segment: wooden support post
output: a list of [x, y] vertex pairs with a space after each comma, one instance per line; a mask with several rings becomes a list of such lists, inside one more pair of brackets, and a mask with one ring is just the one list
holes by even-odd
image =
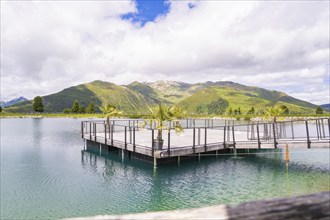
[[236, 151], [236, 146], [235, 137], [234, 126], [232, 126], [232, 131], [233, 145], [233, 146]]
[[305, 122], [306, 128], [307, 142], [307, 147], [310, 148], [311, 148], [311, 144], [309, 134], [308, 123], [307, 119]]
[[124, 129], [125, 129], [124, 131], [125, 133], [124, 135], [125, 139], [124, 137], [125, 145], [125, 150], [127, 150], [127, 126], [125, 126]]
[[153, 164], [155, 169], [157, 166], [157, 159], [158, 158], [154, 157], [154, 163]]
[[260, 137], [259, 130], [259, 123], [257, 123], [256, 127], [257, 125], [256, 129], [257, 127], [257, 133], [258, 145], [259, 150], [261, 147]]
[[195, 128], [193, 128], [193, 153], [195, 153]]
[[101, 156], [102, 150], [102, 146], [100, 142], [99, 147], [99, 153]]
[[250, 138], [249, 136], [250, 132], [250, 122], [247, 126], [247, 140], [251, 139]]
[[276, 133], [275, 126], [276, 128], [275, 123], [274, 121], [272, 125], [273, 127], [273, 132], [274, 144], [274, 148], [277, 149]]
[[136, 145], [135, 144], [135, 127], [133, 127], [133, 152], [135, 152]]
[[168, 156], [170, 156], [170, 129], [168, 132], [168, 147], [167, 152], [168, 150]]
[[204, 141], [204, 143], [205, 153], [207, 150], [207, 128], [205, 127]]

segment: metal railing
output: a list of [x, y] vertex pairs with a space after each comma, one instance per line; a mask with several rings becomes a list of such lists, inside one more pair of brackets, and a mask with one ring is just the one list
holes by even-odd
[[[235, 121], [227, 121], [216, 119], [184, 119], [180, 121], [184, 128], [184, 134], [180, 135], [176, 135], [172, 124], [169, 125], [170, 129], [162, 132], [164, 141], [163, 150], [169, 152], [174, 149], [192, 148], [194, 153], [197, 147], [204, 147], [206, 152], [208, 147], [221, 144], [224, 148], [229, 147], [235, 148], [238, 146], [248, 146], [253, 145], [262, 148], [262, 146], [277, 148], [279, 143], [291, 142], [302, 143], [306, 143], [309, 149], [312, 142], [329, 142], [330, 138], [330, 118], [317, 118], [313, 119], [275, 122], [255, 122], [243, 123]], [[154, 140], [157, 134], [156, 125], [142, 127], [143, 119], [112, 119], [108, 125], [106, 121], [82, 121], [81, 126], [81, 130], [82, 138], [88, 139], [97, 142], [101, 140], [106, 144], [112, 146], [116, 143], [124, 144], [126, 150], [127, 145], [132, 145], [134, 152], [136, 146], [154, 149]]]

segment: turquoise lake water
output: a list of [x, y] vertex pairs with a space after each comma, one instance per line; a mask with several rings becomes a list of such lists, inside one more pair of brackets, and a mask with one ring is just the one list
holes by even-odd
[[52, 219], [109, 214], [119, 214], [152, 211], [200, 207], [218, 204], [234, 204], [252, 200], [297, 195], [330, 190], [330, 153], [329, 148], [317, 149], [291, 149], [291, 160], [287, 169], [283, 159], [284, 153], [280, 151], [255, 154], [232, 156], [205, 156], [200, 160], [184, 161], [180, 165], [174, 164], [159, 167], [155, 170], [152, 165], [111, 154], [103, 157], [96, 153], [82, 152], [84, 145], [80, 135], [80, 119], [1, 119], [1, 219]]

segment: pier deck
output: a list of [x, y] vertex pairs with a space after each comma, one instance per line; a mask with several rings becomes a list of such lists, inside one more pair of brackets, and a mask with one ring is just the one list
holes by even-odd
[[86, 140], [88, 146], [99, 147], [100, 150], [106, 150], [110, 148], [115, 148], [123, 155], [131, 156], [132, 155], [154, 163], [155, 165], [159, 162], [173, 161], [173, 159], [180, 160], [180, 156], [194, 155], [198, 156], [202, 153], [217, 153], [235, 151], [238, 149], [274, 149], [283, 147], [287, 144], [294, 147], [309, 148], [330, 147], [330, 126], [329, 124], [330, 118], [317, 118], [312, 120], [259, 123], [240, 124], [234, 121], [225, 121], [213, 119], [186, 119], [181, 122], [185, 128], [183, 134], [179, 135], [175, 134], [174, 130], [163, 131], [164, 144], [162, 149], [154, 149], [153, 142], [157, 130], [153, 127], [141, 128], [141, 124], [142, 120], [111, 120], [108, 126], [105, 121], [83, 121], [81, 127], [82, 138]]

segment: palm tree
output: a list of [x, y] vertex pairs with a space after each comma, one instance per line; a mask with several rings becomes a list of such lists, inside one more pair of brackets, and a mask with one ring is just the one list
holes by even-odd
[[276, 123], [276, 117], [282, 115], [284, 111], [284, 109], [280, 107], [268, 107], [265, 112], [266, 117], [272, 119], [274, 123], [275, 121]]
[[110, 122], [110, 118], [117, 116], [119, 116], [123, 113], [121, 111], [117, 110], [117, 108], [116, 107], [109, 104], [103, 107], [100, 107], [100, 109], [105, 115], [107, 127], [109, 127]]
[[152, 108], [148, 108], [150, 112], [149, 118], [145, 120], [141, 127], [145, 127], [148, 123], [150, 127], [152, 127], [154, 123], [156, 125], [157, 133], [157, 137], [154, 141], [155, 146], [159, 149], [161, 149], [164, 141], [162, 137], [163, 130], [167, 130], [169, 133], [171, 128], [171, 123], [174, 122], [174, 123], [173, 127], [176, 133], [182, 133], [183, 131], [183, 127], [182, 127], [180, 122], [178, 119], [183, 117], [184, 113], [181, 108], [174, 106], [167, 107], [162, 105], [160, 102], [156, 107]]

